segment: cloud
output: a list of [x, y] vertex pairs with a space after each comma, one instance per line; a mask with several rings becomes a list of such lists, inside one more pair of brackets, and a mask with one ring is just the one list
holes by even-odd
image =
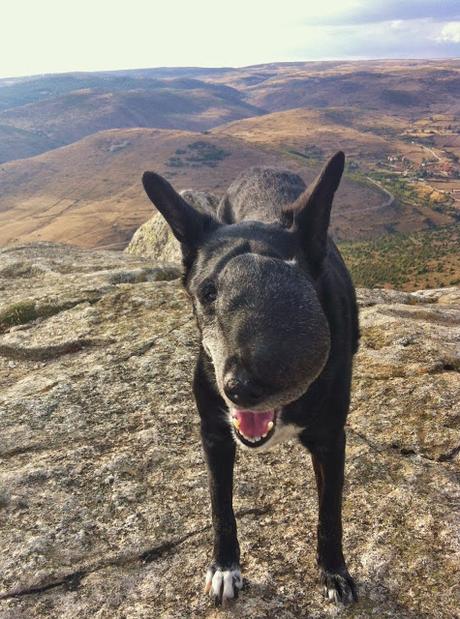
[[298, 41], [303, 39], [303, 45], [299, 45], [295, 51], [296, 58], [300, 59], [308, 57], [314, 53], [316, 59], [358, 59], [393, 58], [397, 59], [408, 58], [435, 58], [456, 57], [460, 56], [460, 45], [454, 38], [454, 33], [449, 30], [441, 41], [440, 37], [446, 25], [426, 19], [396, 20], [392, 22], [373, 22], [366, 24], [315, 26], [305, 26], [303, 33], [297, 33], [293, 40]]
[[445, 24], [438, 36], [434, 39], [440, 43], [460, 43], [460, 21], [456, 21], [454, 22], [449, 22]]
[[460, 19], [460, 0], [357, 0], [359, 1], [344, 3], [343, 7], [328, 14], [319, 14], [308, 19], [308, 24], [329, 25], [364, 24], [391, 21], [422, 19], [426, 18], [435, 21], [441, 21]]

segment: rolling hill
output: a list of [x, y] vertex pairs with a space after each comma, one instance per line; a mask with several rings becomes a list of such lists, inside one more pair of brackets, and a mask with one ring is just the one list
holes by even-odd
[[[0, 168], [0, 245], [21, 241], [50, 240], [68, 242], [87, 247], [111, 246], [121, 248], [126, 245], [135, 229], [151, 215], [151, 205], [144, 195], [140, 181], [144, 169], [153, 169], [165, 175], [178, 189], [191, 188], [209, 190], [221, 195], [237, 174], [250, 165], [266, 165], [287, 167], [300, 173], [308, 183], [318, 171], [320, 163], [309, 165], [301, 158], [275, 148], [261, 147], [227, 135], [137, 128], [100, 132], [75, 143], [29, 159], [3, 164]], [[365, 237], [394, 220], [397, 212], [390, 209], [380, 212], [387, 198], [379, 188], [346, 179], [339, 191], [333, 228], [339, 236], [351, 237], [346, 233], [351, 210], [356, 214], [355, 221], [362, 218], [356, 204], [365, 203], [375, 214], [375, 219], [360, 226]], [[355, 229], [351, 238], [360, 238]]]
[[[205, 130], [225, 122], [261, 113], [259, 109], [243, 100], [239, 92], [229, 86], [208, 84], [195, 79], [159, 80], [132, 79], [118, 78], [111, 91], [103, 79], [97, 87], [86, 87], [52, 96], [53, 90], [40, 91], [44, 96], [32, 102], [17, 104], [0, 112], [0, 129], [16, 131], [19, 138], [17, 142], [4, 144], [0, 152], [0, 162], [22, 158], [77, 141], [83, 137], [99, 131], [114, 128], [148, 127], [193, 130]], [[79, 79], [74, 85], [84, 86], [85, 80]], [[28, 98], [19, 96], [14, 100], [18, 103]], [[5, 87], [0, 88], [0, 102]]]
[[210, 78], [200, 77], [229, 85], [245, 93], [246, 100], [268, 111], [278, 111], [300, 107], [319, 108], [335, 106], [356, 106], [364, 110], [381, 110], [406, 118], [412, 118], [429, 111], [458, 112], [458, 97], [460, 93], [460, 60], [407, 60], [403, 61], [380, 60], [375, 61], [279, 63], [243, 68]]
[[31, 157], [59, 146], [57, 142], [40, 132], [30, 131], [5, 124], [0, 124], [0, 164], [5, 161]]
[[[347, 173], [333, 213], [332, 230], [337, 240], [351, 243], [347, 250], [361, 284], [369, 286], [375, 275], [357, 254], [372, 255], [374, 263], [387, 260], [394, 232], [401, 236], [399, 266], [421, 243], [439, 247], [445, 238], [451, 254], [460, 255], [449, 229], [460, 220], [460, 60], [396, 61], [279, 63], [240, 68], [163, 68], [103, 73], [81, 73], [0, 80], [0, 245], [40, 240], [67, 242], [86, 247], [125, 248], [134, 230], [152, 214], [138, 180], [147, 167], [166, 175], [178, 189], [193, 188], [222, 193], [237, 174], [250, 165], [261, 164], [285, 167], [301, 173], [308, 182], [316, 174], [329, 154], [342, 148], [347, 154]], [[380, 271], [385, 281], [400, 279], [397, 263], [393, 269]], [[446, 259], [445, 272], [455, 279], [457, 260]], [[414, 252], [430, 268], [432, 252]]]

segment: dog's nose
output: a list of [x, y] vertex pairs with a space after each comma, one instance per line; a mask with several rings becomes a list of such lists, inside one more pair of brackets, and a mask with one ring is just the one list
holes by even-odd
[[236, 375], [229, 375], [224, 382], [224, 391], [227, 397], [233, 402], [239, 406], [249, 407], [258, 404], [263, 398], [263, 391], [262, 387], [252, 380], [248, 378]]

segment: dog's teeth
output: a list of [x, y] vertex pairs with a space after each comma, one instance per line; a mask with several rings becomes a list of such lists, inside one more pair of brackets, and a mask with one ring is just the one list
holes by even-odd
[[267, 426], [267, 433], [271, 431], [274, 426], [274, 425], [273, 421], [269, 421], [268, 425]]
[[236, 418], [233, 418], [233, 424], [236, 429], [239, 430], [240, 425], [240, 421]]

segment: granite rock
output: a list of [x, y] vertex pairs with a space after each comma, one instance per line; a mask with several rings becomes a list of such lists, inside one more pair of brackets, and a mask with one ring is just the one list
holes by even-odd
[[314, 478], [307, 453], [294, 441], [263, 455], [239, 452], [236, 469], [235, 500], [246, 585], [241, 597], [230, 609], [215, 609], [202, 591], [212, 540], [206, 471], [199, 439], [199, 425], [190, 386], [198, 339], [187, 297], [181, 288], [177, 269], [128, 254], [84, 251], [59, 245], [43, 244], [0, 250], [0, 414], [2, 429], [0, 448], [0, 619], [241, 617], [246, 619], [267, 618], [383, 617], [417, 619], [457, 617], [460, 550], [459, 501], [460, 290], [456, 288], [408, 293], [360, 290], [362, 344], [356, 359], [352, 406], [347, 429], [348, 442], [344, 507], [344, 549], [361, 594], [359, 603], [347, 611], [328, 604], [321, 597], [315, 561], [317, 504]]
[[[154, 215], [135, 232], [125, 251], [129, 254], [149, 257], [161, 261], [175, 263], [180, 263], [182, 259], [179, 243], [172, 234], [171, 230], [164, 219], [157, 210]], [[179, 193], [199, 211], [212, 213], [216, 210], [220, 199], [212, 193], [189, 190], [185, 190]]]

